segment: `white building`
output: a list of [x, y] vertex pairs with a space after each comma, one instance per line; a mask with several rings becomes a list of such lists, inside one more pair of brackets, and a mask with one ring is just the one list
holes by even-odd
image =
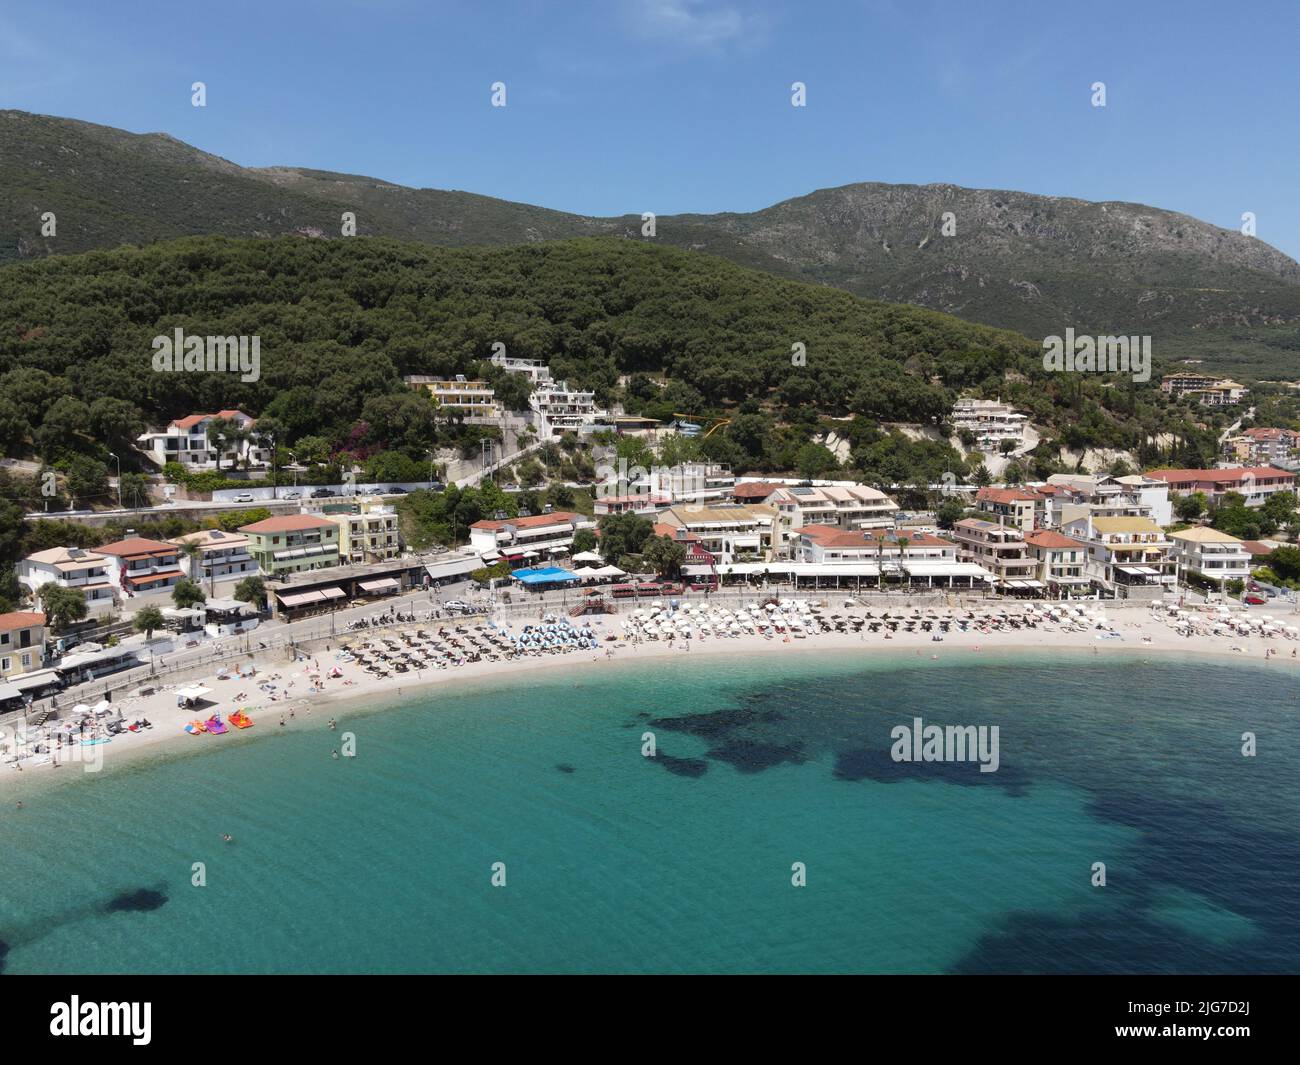
[[1138, 474], [1118, 477], [1107, 475], [1053, 474], [1048, 479], [1048, 485], [1063, 487], [1071, 491], [1073, 500], [1062, 502], [1060, 509], [1061, 524], [1081, 516], [1084, 512], [1078, 507], [1085, 506], [1095, 517], [1147, 517], [1159, 525], [1167, 525], [1174, 521], [1169, 482], [1161, 479]]
[[427, 390], [440, 408], [457, 412], [467, 419], [474, 418], [492, 420], [498, 418], [499, 410], [496, 404], [494, 389], [485, 382], [478, 380], [467, 380], [465, 376], [457, 374], [453, 380], [426, 376], [407, 376], [404, 380], [410, 386]]
[[722, 563], [734, 562], [739, 555], [751, 555], [758, 559], [769, 559], [779, 533], [776, 509], [762, 505], [718, 504], [706, 505], [687, 504], [671, 507], [660, 516], [660, 524], [680, 530], [697, 538], [701, 546]]
[[110, 611], [115, 603], [110, 561], [107, 556], [78, 547], [64, 548], [59, 547], [35, 553], [18, 562], [17, 573], [19, 582], [35, 596], [39, 596], [39, 590], [45, 583], [54, 582], [62, 587], [80, 589], [85, 596], [90, 616], [99, 616]]
[[543, 438], [559, 435], [565, 432], [576, 432], [606, 416], [606, 412], [597, 408], [594, 392], [570, 389], [566, 382], [538, 382], [529, 398], [530, 407], [538, 419], [539, 435]]
[[[254, 431], [255, 419], [238, 410], [224, 410], [213, 414], [193, 414], [173, 421], [163, 430], [146, 432], [136, 439], [138, 447], [152, 461], [160, 467], [169, 462], [178, 462], [190, 470], [260, 468], [270, 465], [271, 453]], [[209, 439], [208, 428], [218, 418], [233, 423], [248, 436], [238, 439], [222, 440], [220, 449], [215, 441]]]
[[894, 500], [879, 490], [861, 485], [850, 487], [816, 487], [795, 485], [776, 488], [763, 502], [777, 511], [780, 523], [780, 537], [778, 546], [785, 544], [802, 528], [809, 525], [832, 526], [845, 530], [892, 529], [899, 509]]
[[1063, 530], [1065, 535], [1088, 543], [1088, 575], [1105, 589], [1123, 598], [1153, 598], [1176, 585], [1178, 564], [1173, 543], [1155, 522], [1146, 517], [1096, 517], [1088, 514], [1069, 520]]
[[549, 367], [540, 360], [517, 358], [510, 358], [502, 354], [493, 354], [490, 359], [491, 363], [508, 372], [526, 374], [534, 386], [551, 383], [552, 379]]
[[1195, 571], [1220, 584], [1234, 579], [1246, 580], [1250, 574], [1252, 556], [1246, 549], [1242, 540], [1227, 533], [1207, 527], [1195, 527], [1168, 534], [1173, 543], [1175, 556], [1183, 570]]
[[571, 554], [574, 536], [579, 530], [595, 528], [595, 522], [580, 513], [558, 511], [550, 514], [477, 521], [470, 526], [471, 547], [488, 563], [503, 558], [512, 563], [529, 565], [546, 559]]
[[951, 412], [951, 420], [958, 431], [967, 430], [975, 434], [979, 449], [989, 451], [998, 449], [1004, 440], [1011, 440], [1018, 448], [1024, 441], [1024, 431], [1029, 420], [1027, 415], [1015, 411], [1010, 405], [1004, 404], [1000, 400], [990, 401], [963, 396], [957, 400]]
[[209, 582], [217, 578], [224, 578], [234, 575], [254, 575], [259, 572], [257, 563], [249, 552], [249, 538], [241, 534], [213, 529], [198, 531], [165, 541], [180, 548], [183, 544], [195, 544], [199, 549], [199, 553], [191, 562], [182, 556], [182, 568], [188, 568], [190, 577], [198, 581]]

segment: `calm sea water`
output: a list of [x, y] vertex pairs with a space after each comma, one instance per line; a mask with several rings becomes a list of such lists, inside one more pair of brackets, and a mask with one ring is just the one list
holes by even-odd
[[[0, 808], [0, 964], [6, 972], [1175, 972], [1300, 970], [1300, 669], [1081, 655], [869, 659], [832, 652], [767, 657], [696, 657], [455, 686], [342, 720], [357, 737], [357, 758], [331, 759], [342, 734], [319, 725], [282, 734], [266, 715], [260, 734], [196, 740], [222, 748], [29, 790], [26, 809]], [[918, 714], [928, 723], [1000, 726], [1000, 769], [892, 762], [890, 730]], [[1242, 732], [1257, 734], [1257, 756], [1242, 757]], [[641, 756], [645, 731], [657, 736], [658, 758]], [[1105, 862], [1107, 886], [1091, 886], [1093, 862]], [[791, 886], [794, 862], [806, 865], [807, 887]], [[205, 863], [206, 886], [192, 886], [194, 862]], [[493, 863], [505, 863], [505, 887], [492, 886]]]

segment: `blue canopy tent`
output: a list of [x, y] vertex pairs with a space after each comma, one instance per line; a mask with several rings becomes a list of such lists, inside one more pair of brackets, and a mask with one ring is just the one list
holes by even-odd
[[566, 584], [581, 581], [581, 577], [571, 571], [558, 567], [544, 567], [540, 568], [522, 569], [514, 571], [511, 576], [532, 590], [540, 590], [548, 586]]

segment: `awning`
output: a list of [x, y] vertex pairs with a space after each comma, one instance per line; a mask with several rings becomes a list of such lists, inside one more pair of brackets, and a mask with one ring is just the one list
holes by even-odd
[[185, 575], [179, 570], [174, 570], [141, 577], [135, 577], [128, 574], [125, 580], [134, 585], [146, 585], [183, 577]]
[[21, 691], [27, 691], [53, 685], [62, 686], [62, 678], [54, 669], [43, 669], [12, 677], [9, 682]]
[[1026, 589], [1040, 588], [1044, 587], [1043, 583], [1037, 580], [1031, 579], [1009, 579], [1002, 582], [1004, 586], [1013, 588]]
[[176, 689], [176, 695], [181, 698], [190, 701], [199, 699], [206, 695], [211, 693], [212, 689], [199, 685], [194, 685]]
[[360, 583], [360, 588], [365, 591], [374, 594], [397, 591], [400, 587], [399, 582], [395, 579], [383, 579], [372, 581], [365, 581]]
[[3, 702], [22, 697], [22, 690], [7, 681], [0, 681], [0, 702]]
[[573, 562], [592, 562], [599, 563], [603, 561], [602, 556], [593, 551], [584, 551], [572, 556]]
[[343, 589], [335, 587], [327, 587], [319, 590], [320, 594], [327, 600], [341, 599], [346, 598], [346, 594]]
[[326, 597], [318, 590], [290, 595], [279, 593], [279, 599], [282, 606], [292, 608], [323, 601]]
[[1160, 571], [1151, 567], [1141, 566], [1116, 566], [1117, 569], [1128, 574], [1139, 576], [1158, 576]]

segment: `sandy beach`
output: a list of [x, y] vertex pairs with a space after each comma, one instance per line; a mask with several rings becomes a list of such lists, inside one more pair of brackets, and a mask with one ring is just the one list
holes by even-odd
[[[881, 610], [862, 606], [836, 608], [824, 603], [822, 622], [833, 615], [844, 626], [862, 625], [862, 631], [835, 631], [813, 623], [808, 633], [753, 634], [733, 628], [730, 637], [694, 632], [691, 638], [649, 639], [628, 614], [582, 617], [573, 624], [590, 627], [591, 636], [583, 649], [469, 661], [447, 655], [443, 668], [426, 662], [385, 676], [367, 670], [358, 654], [375, 668], [376, 654], [419, 661], [419, 650], [452, 639], [486, 652], [510, 645], [485, 619], [454, 622], [410, 623], [352, 633], [300, 649], [297, 661], [269, 651], [227, 663], [220, 676], [211, 669], [168, 683], [147, 694], [129, 694], [114, 702], [111, 719], [147, 720], [152, 727], [109, 735], [103, 722], [90, 717], [85, 732], [67, 710], [57, 721], [21, 736], [11, 722], [1, 729], [0, 789], [15, 799], [21, 786], [45, 779], [68, 779], [174, 753], [205, 750], [284, 729], [325, 728], [349, 711], [472, 681], [510, 679], [540, 670], [580, 673], [622, 663], [754, 654], [796, 655], [809, 649], [938, 661], [981, 654], [1062, 649], [1113, 657], [1169, 653], [1222, 657], [1300, 673], [1299, 642], [1284, 633], [1212, 633], [1212, 615], [1190, 612], [1183, 616], [1136, 606], [1105, 611], [1114, 604], [1088, 604], [1090, 615], [1044, 618], [1042, 604], [1015, 628], [1001, 613], [1024, 619], [1027, 608], [1020, 604], [993, 604], [971, 608], [894, 612], [896, 632], [880, 622]], [[230, 726], [226, 735], [188, 734], [185, 725], [215, 713]], [[177, 706], [177, 690], [191, 684], [210, 689], [197, 707]], [[228, 719], [240, 707], [253, 719], [253, 727], [239, 731]], [[529, 624], [516, 619], [508, 623], [515, 633]], [[68, 730], [63, 745], [58, 744], [59, 728]], [[82, 736], [99, 741], [83, 745]]]

